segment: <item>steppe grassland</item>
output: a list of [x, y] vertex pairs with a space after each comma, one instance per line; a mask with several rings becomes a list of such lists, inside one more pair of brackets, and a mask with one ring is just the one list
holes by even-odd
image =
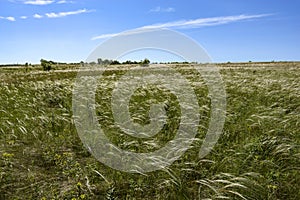
[[[200, 108], [199, 113], [201, 117], [197, 138], [190, 149], [177, 161], [166, 169], [144, 175], [119, 172], [100, 163], [84, 148], [77, 134], [72, 115], [72, 91], [77, 72], [73, 69], [45, 72], [37, 68], [0, 68], [0, 199], [198, 199], [297, 199], [300, 195], [300, 158], [299, 146], [300, 142], [300, 63], [249, 63], [231, 64], [218, 64], [224, 82], [227, 94], [227, 110], [224, 131], [213, 151], [203, 159], [198, 159], [198, 152], [207, 129], [210, 113], [210, 103], [207, 89], [199, 73], [187, 66], [173, 66], [189, 81], [197, 96]], [[174, 137], [180, 120], [180, 111], [176, 97], [168, 91], [153, 87], [149, 89], [139, 88], [133, 96], [129, 109], [137, 123], [148, 124], [149, 100], [167, 101], [169, 105], [167, 124], [157, 136], [148, 141], [136, 140], [122, 133], [115, 127], [110, 106], [110, 97], [114, 84], [126, 71], [119, 68], [105, 71], [99, 83], [96, 96], [98, 120], [112, 142], [122, 149], [138, 152], [154, 151], [164, 145]]]

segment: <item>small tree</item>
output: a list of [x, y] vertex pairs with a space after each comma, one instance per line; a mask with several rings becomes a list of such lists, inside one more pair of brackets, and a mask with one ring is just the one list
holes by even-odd
[[150, 64], [150, 60], [146, 58], [142, 61], [141, 62], [140, 64], [144, 66], [148, 66]]
[[111, 61], [110, 65], [117, 65], [121, 64], [118, 60], [115, 60]]
[[98, 64], [102, 64], [103, 62], [104, 61], [100, 58], [98, 58], [97, 61]]
[[46, 60], [42, 59], [39, 61], [41, 62], [41, 66], [42, 66], [44, 71], [50, 71], [52, 67], [51, 63]]

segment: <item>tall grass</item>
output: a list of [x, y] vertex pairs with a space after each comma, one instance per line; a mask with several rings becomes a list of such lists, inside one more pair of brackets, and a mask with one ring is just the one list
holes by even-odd
[[[258, 65], [250, 66], [246, 64], [232, 65], [219, 65], [227, 93], [227, 115], [223, 133], [213, 150], [206, 158], [198, 159], [198, 153], [207, 130], [210, 116], [210, 100], [207, 96], [208, 92], [200, 74], [186, 66], [174, 66], [191, 84], [198, 99], [200, 119], [198, 133], [191, 147], [181, 158], [165, 169], [144, 174], [134, 174], [117, 171], [106, 166], [97, 161], [82, 144], [77, 134], [71, 112], [72, 92], [76, 71], [46, 72], [35, 70], [0, 70], [0, 199], [254, 199], [298, 199], [300, 195], [300, 133], [300, 66], [296, 63], [271, 63], [262, 67]], [[113, 69], [104, 73], [103, 79], [99, 80], [96, 99], [97, 103], [96, 109], [98, 120], [110, 140], [120, 148], [136, 152], [149, 152], [157, 150], [174, 138], [180, 119], [180, 111], [178, 101], [170, 91], [159, 88], [139, 88], [132, 98], [129, 109], [135, 122], [142, 124], [149, 124], [149, 106], [154, 102], [165, 102], [167, 109], [167, 122], [159, 134], [149, 139], [137, 139], [123, 133], [115, 126], [111, 109], [111, 93], [115, 83], [127, 70]]]

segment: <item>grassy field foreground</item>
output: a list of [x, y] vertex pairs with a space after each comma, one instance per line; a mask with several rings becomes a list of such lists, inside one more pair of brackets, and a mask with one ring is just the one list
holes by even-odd
[[[207, 89], [199, 73], [189, 67], [172, 65], [176, 69], [189, 81], [197, 96], [200, 108], [199, 113], [201, 117], [197, 138], [190, 149], [177, 161], [166, 169], [145, 174], [134, 174], [117, 171], [100, 163], [84, 148], [78, 136], [72, 117], [72, 90], [77, 71], [71, 69], [46, 72], [35, 68], [0, 68], [0, 199], [146, 199], [300, 199], [300, 63], [273, 63], [219, 64], [227, 94], [227, 109], [225, 126], [222, 135], [211, 153], [203, 159], [198, 159], [198, 153], [209, 123], [210, 106]], [[105, 72], [99, 83], [96, 99], [98, 104], [96, 108], [99, 122], [112, 142], [120, 148], [136, 152], [145, 152], [157, 150], [173, 138], [176, 133], [180, 119], [180, 111], [176, 97], [166, 90], [158, 88], [139, 88], [133, 96], [129, 109], [137, 123], [148, 124], [149, 100], [168, 101], [170, 108], [167, 113], [168, 118], [167, 123], [158, 135], [145, 141], [133, 138], [121, 133], [115, 125], [110, 107], [111, 95], [115, 83], [127, 70], [113, 69]]]

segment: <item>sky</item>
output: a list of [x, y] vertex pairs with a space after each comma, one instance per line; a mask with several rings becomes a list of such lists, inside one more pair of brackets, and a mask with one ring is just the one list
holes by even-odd
[[181, 0], [0, 0], [0, 64], [8, 64], [39, 63], [41, 58], [61, 62], [77, 62], [84, 61], [95, 48], [106, 40], [121, 32], [133, 29], [166, 28], [177, 31], [191, 38], [200, 44], [210, 56], [213, 62], [281, 61], [300, 61], [300, 1], [296, 0], [191, 0], [185, 1]]

